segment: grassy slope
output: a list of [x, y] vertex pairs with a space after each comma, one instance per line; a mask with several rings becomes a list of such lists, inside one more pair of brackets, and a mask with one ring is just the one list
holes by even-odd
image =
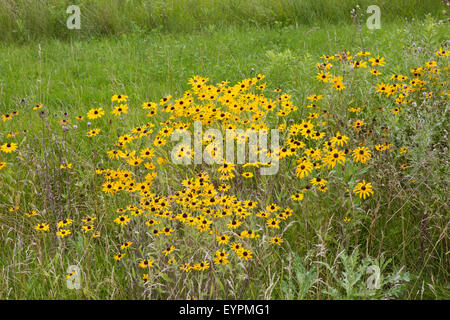
[[160, 30], [174, 32], [190, 32], [196, 30], [203, 30], [213, 27], [222, 27], [230, 25], [259, 26], [290, 25], [312, 25], [319, 23], [345, 24], [351, 22], [350, 12], [358, 3], [364, 12], [369, 5], [378, 5], [381, 10], [382, 20], [387, 21], [413, 17], [421, 19], [428, 13], [438, 16], [445, 6], [441, 0], [348, 0], [344, 1], [330, 0], [276, 0], [125, 0], [99, 0], [95, 1], [83, 0], [2, 0], [0, 4], [0, 40], [26, 42], [32, 39], [39, 39], [51, 37], [65, 39], [72, 37], [75, 33], [66, 28], [67, 6], [78, 4], [82, 13], [81, 30], [76, 32], [77, 36], [84, 38], [101, 35], [116, 35], [139, 31]]
[[[18, 46], [0, 46], [2, 93], [0, 107], [5, 111], [23, 97], [31, 103], [40, 100], [59, 111], [74, 111], [105, 103], [113, 92], [133, 92], [133, 99], [139, 102], [143, 99], [155, 99], [169, 93], [178, 94], [188, 88], [187, 79], [196, 74], [210, 76], [213, 82], [225, 79], [233, 81], [259, 73], [266, 73], [274, 86], [282, 86], [286, 90], [296, 93], [296, 97], [302, 102], [315, 83], [309, 80], [314, 73], [312, 66], [320, 55], [333, 53], [343, 49], [366, 50], [385, 56], [390, 63], [388, 67], [392, 72], [411, 60], [401, 58], [403, 48], [414, 42], [414, 38], [438, 44], [445, 39], [445, 24], [438, 33], [431, 33], [418, 26], [414, 27], [415, 36], [408, 32], [406, 24], [387, 24], [379, 31], [364, 30], [363, 38], [359, 37], [354, 27], [350, 25], [343, 26], [325, 25], [319, 27], [303, 26], [272, 29], [234, 27], [225, 31], [219, 30], [188, 35], [166, 34], [133, 35], [110, 39], [62, 42], [58, 40], [50, 40]], [[283, 71], [274, 66], [278, 60], [267, 55], [268, 51], [281, 54], [287, 50], [291, 51], [291, 57], [284, 60]]]
[[[385, 56], [389, 63], [385, 69], [385, 73], [396, 72], [416, 64], [418, 58], [403, 56], [402, 49], [414, 42], [424, 41], [426, 46], [437, 47], [448, 33], [448, 28], [443, 26], [428, 31], [424, 25], [418, 23], [413, 25], [395, 24], [384, 24], [381, 30], [369, 31], [364, 28], [362, 38], [358, 36], [353, 26], [290, 27], [270, 29], [253, 27], [249, 28], [235, 27], [182, 35], [171, 34], [127, 35], [114, 39], [62, 42], [58, 40], [41, 41], [41, 60], [36, 42], [18, 46], [1, 46], [0, 51], [1, 88], [0, 99], [0, 113], [26, 108], [16, 102], [25, 97], [27, 108], [41, 101], [60, 118], [64, 110], [73, 115], [84, 113], [92, 107], [108, 105], [112, 94], [125, 91], [130, 97], [130, 105], [138, 106], [144, 100], [157, 100], [166, 94], [179, 95], [187, 88], [187, 79], [196, 74], [207, 76], [214, 82], [226, 79], [234, 82], [257, 73], [267, 74], [267, 82], [274, 87], [282, 87], [284, 91], [293, 94], [295, 103], [304, 103], [306, 95], [314, 92], [318, 85], [312, 78], [314, 74], [314, 64], [322, 54], [332, 54], [347, 48], [355, 52], [363, 49]], [[71, 258], [69, 253], [58, 251], [54, 258], [44, 254], [37, 248], [30, 254], [40, 256], [41, 263], [28, 257], [24, 247], [10, 242], [0, 249], [1, 265], [9, 265], [18, 259], [29, 263], [19, 274], [10, 268], [0, 279], [3, 288], [9, 287], [13, 292], [3, 292], [3, 296], [27, 298], [102, 297], [128, 298], [120, 283], [104, 279], [104, 274], [110, 274], [113, 267], [104, 251], [88, 252], [90, 288], [83, 293], [66, 290], [63, 282], [54, 278], [63, 273]], [[389, 236], [382, 249], [391, 254], [399, 265], [406, 265], [411, 272], [420, 274], [422, 265], [416, 260], [417, 245], [405, 246], [405, 238], [398, 234]], [[115, 204], [99, 201], [88, 193], [85, 205], [88, 210], [96, 209], [116, 208]], [[298, 241], [293, 233], [292, 239], [298, 246], [298, 252], [302, 254], [312, 247], [313, 234], [305, 235]], [[440, 275], [445, 274], [442, 265], [425, 270], [423, 275], [428, 282], [431, 273], [438, 269]], [[131, 114], [125, 128], [143, 121]], [[10, 203], [9, 195], [1, 192], [2, 203]], [[98, 148], [109, 148], [112, 141], [102, 141]], [[365, 101], [361, 91], [354, 90], [358, 101]], [[255, 291], [248, 291], [244, 297], [256, 298]], [[410, 297], [419, 297], [416, 286], [410, 293]], [[332, 204], [325, 204], [324, 210], [333, 210]], [[285, 54], [278, 56], [271, 56], [268, 51]], [[401, 225], [394, 224], [389, 230], [394, 230]], [[111, 133], [122, 128], [113, 126]], [[4, 229], [3, 241], [8, 237]], [[24, 129], [18, 123], [15, 129]], [[430, 292], [426, 292], [430, 298], [435, 296]], [[36, 203], [40, 199], [27, 199]], [[8, 278], [15, 280], [7, 285]], [[315, 297], [327, 297], [319, 293]], [[87, 151], [80, 147], [79, 153]]]

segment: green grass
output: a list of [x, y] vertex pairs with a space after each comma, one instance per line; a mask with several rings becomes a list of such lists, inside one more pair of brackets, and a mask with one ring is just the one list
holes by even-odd
[[[138, 22], [139, 7], [125, 1], [126, 9], [112, 6], [103, 14], [119, 23], [106, 19], [104, 29], [94, 30], [93, 25], [101, 12], [86, 18], [86, 29], [81, 37], [57, 32], [64, 21], [48, 14], [34, 27], [24, 27], [19, 36], [11, 34], [12, 22], [2, 35], [5, 39], [23, 41], [23, 37], [33, 39], [24, 43], [1, 43], [0, 48], [0, 115], [18, 109], [22, 121], [0, 122], [0, 141], [4, 141], [7, 132], [28, 129], [29, 133], [21, 145], [20, 163], [1, 172], [0, 189], [0, 297], [5, 299], [128, 298], [185, 298], [192, 296], [203, 298], [283, 299], [290, 298], [368, 298], [362, 266], [381, 263], [384, 258], [392, 260], [383, 268], [384, 275], [393, 274], [403, 267], [403, 287], [386, 282], [373, 298], [387, 297], [398, 289], [397, 298], [449, 298], [448, 271], [448, 169], [446, 156], [440, 152], [447, 114], [445, 105], [440, 111], [404, 119], [377, 115], [376, 110], [383, 102], [373, 92], [374, 81], [368, 77], [356, 78], [344, 99], [329, 91], [328, 109], [334, 115], [330, 121], [336, 130], [344, 126], [346, 106], [365, 106], [369, 112], [363, 116], [368, 123], [374, 118], [392, 128], [396, 146], [411, 145], [411, 173], [406, 176], [393, 166], [401, 161], [394, 156], [378, 159], [369, 176], [377, 185], [375, 197], [366, 203], [344, 201], [342, 186], [323, 199], [318, 196], [307, 199], [296, 210], [301, 214], [285, 236], [286, 246], [278, 253], [259, 258], [273, 262], [271, 266], [232, 269], [231, 274], [221, 274], [212, 289], [206, 285], [210, 278], [155, 274], [154, 283], [162, 285], [159, 289], [145, 290], [137, 281], [135, 267], [130, 260], [119, 266], [112, 258], [118, 242], [132, 233], [113, 233], [111, 218], [116, 208], [129, 203], [128, 197], [110, 198], [101, 193], [101, 180], [91, 169], [111, 165], [104, 152], [111, 149], [118, 134], [147, 121], [139, 110], [142, 101], [157, 101], [168, 93], [178, 98], [189, 86], [186, 81], [196, 74], [209, 77], [212, 83], [227, 79], [233, 83], [263, 73], [271, 89], [279, 87], [293, 96], [294, 103], [304, 107], [307, 96], [325, 89], [315, 79], [315, 64], [322, 54], [366, 50], [385, 57], [388, 63], [382, 70], [387, 76], [393, 73], [408, 74], [409, 68], [421, 65], [447, 39], [449, 28], [446, 24], [437, 25], [432, 17], [410, 23], [383, 23], [382, 29], [370, 31], [363, 27], [360, 35], [352, 24], [328, 24], [335, 21], [329, 10], [337, 10], [344, 18], [349, 8], [328, 1], [307, 2], [309, 6], [314, 6], [321, 24], [315, 25], [314, 15], [298, 14], [306, 11], [300, 6], [293, 12], [284, 7], [298, 2], [277, 2], [281, 13], [272, 9], [273, 18], [266, 20], [264, 11], [249, 23], [248, 16], [254, 6], [253, 2], [224, 1], [227, 8], [223, 17], [213, 24], [194, 19], [201, 11], [207, 22], [218, 14], [204, 6], [189, 6], [186, 29], [200, 31], [175, 33], [184, 27], [177, 20], [186, 3], [175, 5], [162, 29], [170, 32], [143, 32], [158, 27], [162, 22], [148, 20], [145, 11]], [[101, 239], [94, 240], [77, 233], [65, 244], [53, 242], [50, 235], [41, 237], [29, 231], [35, 226], [28, 218], [11, 214], [6, 209], [17, 203], [24, 210], [48, 208], [47, 217], [52, 220], [68, 215], [78, 219], [88, 214], [98, 214], [104, 233]], [[60, 119], [84, 114], [93, 107], [110, 108], [110, 96], [117, 93], [128, 93], [131, 112], [123, 123], [115, 121], [109, 125], [105, 117], [96, 123], [105, 132], [95, 143], [85, 140], [86, 123], [80, 124], [79, 130], [65, 134], [54, 124]], [[298, 184], [297, 180], [281, 175], [289, 169], [282, 165], [280, 178], [274, 183], [270, 178], [262, 179], [258, 190], [251, 185], [233, 186], [233, 190], [241, 199], [253, 198], [263, 203], [285, 199]], [[167, 188], [179, 188], [178, 182], [194, 169], [171, 168], [155, 182], [155, 191], [167, 192]], [[74, 263], [83, 265], [83, 290], [67, 290], [64, 277], [67, 266]], [[46, 164], [56, 165], [65, 157], [75, 165], [74, 174], [63, 175], [57, 170], [45, 168]], [[42, 102], [48, 110], [49, 128], [44, 127], [37, 113], [29, 109]], [[342, 185], [350, 176], [365, 173], [351, 167], [339, 173]], [[409, 15], [415, 2], [409, 7], [393, 3], [392, 12]], [[421, 5], [413, 12], [422, 16], [435, 1], [418, 1]], [[348, 227], [342, 224], [342, 218], [351, 212], [353, 221]], [[300, 281], [303, 276], [313, 280], [311, 286], [302, 289], [308, 282]], [[103, 33], [118, 35], [114, 37], [89, 38]], [[38, 14], [40, 10], [57, 10], [51, 7], [34, 9], [31, 14]], [[223, 27], [231, 18], [239, 22], [229, 27]], [[220, 2], [213, 1], [212, 8], [220, 8]], [[351, 279], [355, 280], [355, 286], [347, 285]], [[24, 17], [27, 26], [33, 19]], [[296, 121], [302, 119], [298, 114], [293, 116]], [[418, 184], [411, 183], [412, 178], [418, 179]], [[239, 277], [245, 271], [251, 275]]]
[[[317, 25], [328, 24], [346, 24], [351, 23], [350, 11], [359, 4], [364, 14], [368, 5], [379, 5], [383, 23], [394, 20], [401, 21], [405, 18], [423, 19], [427, 13], [436, 17], [441, 16], [445, 5], [441, 0], [414, 0], [406, 1], [396, 0], [392, 1], [382, 0], [353, 0], [349, 1], [321, 0], [310, 1], [296, 0], [181, 0], [101, 0], [95, 1], [77, 0], [2, 0], [0, 4], [0, 40], [26, 42], [33, 39], [51, 38], [68, 39], [74, 37], [87, 38], [104, 35], [118, 35], [139, 32], [149, 32], [153, 30], [168, 32], [188, 32], [232, 25], [239, 26]], [[65, 12], [68, 6], [76, 4], [80, 7], [82, 16], [81, 29], [75, 32], [67, 29], [66, 22], [69, 15]]]
[[[295, 93], [295, 99], [303, 100], [316, 83], [309, 81], [315, 72], [310, 66], [323, 54], [329, 54], [345, 49], [372, 51], [387, 57], [391, 63], [388, 67], [392, 72], [405, 66], [405, 61], [401, 60], [403, 48], [413, 42], [425, 39], [437, 45], [445, 39], [445, 31], [449, 29], [444, 25], [436, 27], [437, 31], [428, 31], [418, 25], [413, 25], [415, 36], [406, 29], [411, 24], [387, 24], [380, 30], [364, 30], [364, 37], [354, 36], [355, 28], [351, 25], [340, 26], [328, 25], [320, 27], [305, 26], [277, 28], [233, 27], [229, 29], [219, 29], [197, 34], [170, 34], [162, 35], [158, 33], [124, 35], [117, 38], [104, 38], [96, 40], [76, 41], [47, 40], [23, 45], [5, 45], [1, 46], [2, 92], [1, 106], [5, 108], [23, 98], [33, 102], [40, 101], [53, 106], [57, 111], [74, 111], [103, 104], [108, 101], [112, 92], [132, 92], [134, 101], [157, 98], [169, 93], [178, 95], [188, 88], [187, 79], [196, 74], [207, 76], [213, 81], [229, 80], [234, 81], [263, 72], [271, 79], [273, 85]], [[291, 55], [277, 58], [276, 54], [282, 54], [289, 51]], [[279, 68], [275, 63], [286, 64]], [[271, 58], [269, 52], [274, 52], [275, 56]]]

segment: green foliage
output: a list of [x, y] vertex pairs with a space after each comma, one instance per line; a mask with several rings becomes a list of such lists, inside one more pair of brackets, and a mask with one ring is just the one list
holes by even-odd
[[[231, 0], [183, 0], [179, 1], [169, 0], [99, 0], [95, 1], [83, 0], [2, 0], [0, 4], [0, 40], [26, 42], [34, 39], [53, 38], [67, 39], [80, 37], [88, 39], [93, 36], [128, 34], [134, 32], [150, 32], [154, 31], [177, 32], [189, 32], [232, 25], [239, 26], [270, 26], [346, 24], [351, 22], [349, 13], [358, 3], [364, 11], [370, 5], [379, 5], [383, 21], [401, 20], [405, 18], [423, 18], [428, 12], [438, 18], [445, 6], [440, 0], [412, 0], [408, 1], [366, 0], [339, 1], [335, 0], [247, 0], [243, 1]], [[65, 11], [69, 5], [79, 5], [82, 15], [81, 30], [67, 30], [66, 21], [69, 15]]]
[[[355, 249], [350, 255], [343, 251], [338, 255], [339, 263], [333, 266], [325, 265], [330, 272], [335, 281], [335, 285], [328, 286], [326, 293], [333, 299], [382, 299], [397, 298], [405, 292], [406, 282], [410, 281], [410, 276], [408, 272], [403, 272], [402, 268], [389, 273], [387, 269], [392, 259], [385, 259], [383, 255], [379, 260], [368, 257], [361, 260], [359, 250]], [[369, 278], [365, 279], [367, 274], [371, 275]]]
[[[108, 162], [103, 151], [111, 147], [113, 138], [143, 121], [132, 108], [139, 108], [142, 101], [156, 101], [168, 94], [179, 95], [188, 88], [185, 80], [196, 74], [210, 77], [212, 83], [222, 80], [236, 81], [264, 72], [269, 83], [292, 95], [295, 103], [303, 104], [306, 96], [323, 89], [315, 79], [314, 64], [322, 54], [333, 54], [337, 52], [367, 50], [384, 56], [389, 64], [384, 73], [404, 72], [432, 58], [433, 51], [443, 45], [448, 37], [448, 25], [435, 23], [439, 8], [436, 1], [382, 2], [382, 19], [399, 15], [420, 17], [433, 8], [433, 14], [414, 22], [383, 23], [382, 29], [373, 31], [362, 28], [361, 37], [355, 37], [356, 28], [349, 24], [348, 14], [354, 2], [311, 1], [267, 1], [263, 7], [255, 1], [213, 1], [207, 6], [200, 1], [122, 1], [107, 5], [108, 1], [80, 1], [84, 20], [80, 34], [76, 36], [65, 28], [66, 1], [0, 1], [0, 68], [0, 114], [16, 110], [20, 112], [21, 122], [0, 123], [1, 141], [7, 131], [43, 132], [39, 115], [27, 111], [39, 102], [45, 104], [49, 109], [48, 121], [54, 125], [67, 111], [70, 116], [82, 115], [90, 108], [107, 105], [113, 93], [124, 92], [130, 95], [130, 114], [123, 123], [102, 124], [105, 128], [105, 138], [98, 139], [95, 153], [86, 140], [63, 134], [61, 130], [45, 130], [45, 136], [27, 136], [25, 143], [32, 147], [24, 151], [23, 166], [3, 168], [0, 184], [0, 298], [68, 299], [184, 298], [205, 293], [201, 298], [359, 299], [426, 298], [440, 299], [448, 297], [448, 101], [436, 98], [425, 103], [402, 118], [376, 114], [379, 106], [390, 107], [390, 102], [375, 95], [370, 78], [365, 75], [356, 76], [345, 100], [333, 92], [327, 92], [333, 99], [331, 122], [335, 128], [346, 128], [347, 107], [364, 107], [367, 117], [392, 128], [391, 137], [396, 144], [409, 146], [408, 157], [393, 152], [377, 159], [375, 180], [378, 185], [376, 197], [365, 203], [356, 199], [337, 205], [334, 199], [345, 196], [332, 189], [333, 196], [304, 201], [304, 205], [296, 209], [296, 223], [285, 232], [284, 239], [291, 247], [280, 247], [279, 254], [261, 257], [272, 267], [247, 269], [240, 266], [229, 270], [237, 275], [229, 278], [219, 275], [210, 291], [205, 290], [212, 280], [206, 277], [198, 281], [186, 275], [178, 277], [164, 270], [154, 276], [151, 288], [142, 289], [131, 266], [118, 267], [111, 258], [111, 242], [117, 242], [115, 235], [107, 234], [96, 243], [80, 234], [73, 238], [73, 250], [44, 236], [38, 242], [28, 231], [34, 227], [26, 218], [12, 215], [6, 209], [19, 202], [25, 211], [45, 207], [54, 208], [44, 214], [59, 217], [69, 213], [78, 219], [94, 212], [106, 219], [124, 200], [110, 200], [99, 192], [99, 181], [92, 171]], [[269, 198], [280, 199], [282, 193], [290, 193], [296, 181], [263, 182], [250, 194], [261, 200]], [[83, 264], [83, 290], [66, 289], [64, 274], [70, 264]], [[355, 185], [353, 175], [367, 175], [369, 168], [347, 166], [336, 180], [343, 185]], [[74, 181], [57, 169], [60, 161], [69, 159], [74, 162], [78, 179]], [[366, 282], [373, 273], [372, 265], [380, 268], [380, 289], [369, 289]], [[170, 188], [176, 179], [158, 176], [158, 185]], [[407, 160], [411, 170], [404, 172], [395, 166]], [[351, 223], [342, 223], [345, 216], [351, 216]], [[84, 132], [89, 128], [85, 123], [78, 128]], [[338, 25], [325, 25], [329, 22], [342, 23]]]
[[318, 280], [318, 276], [317, 271], [314, 267], [308, 269], [305, 267], [305, 263], [299, 255], [294, 252], [288, 259], [288, 272], [285, 276], [281, 283], [281, 290], [283, 295], [283, 299], [293, 300], [306, 299], [309, 297], [309, 292], [313, 286]]

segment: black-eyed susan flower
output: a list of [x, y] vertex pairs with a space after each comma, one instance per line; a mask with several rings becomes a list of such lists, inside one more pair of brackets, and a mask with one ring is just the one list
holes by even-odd
[[58, 222], [58, 228], [64, 227], [72, 224], [73, 222], [73, 220], [71, 219], [64, 219]]
[[226, 258], [224, 258], [217, 256], [214, 259], [214, 264], [219, 265], [225, 265], [229, 263], [229, 260]]
[[344, 164], [346, 159], [345, 156], [345, 152], [341, 150], [335, 149], [333, 149], [329, 151], [324, 160], [324, 161], [330, 168], [334, 168], [337, 163]]
[[0, 147], [0, 151], [4, 152], [5, 153], [11, 153], [17, 150], [17, 144], [15, 143], [7, 142], [9, 143], [5, 143]]
[[358, 195], [359, 195], [359, 197], [364, 199], [372, 194], [374, 194], [371, 183], [366, 183], [364, 179], [363, 181], [359, 183], [354, 187], [353, 192]]
[[271, 243], [275, 244], [279, 246], [281, 246], [282, 242], [283, 244], [283, 239], [281, 237], [277, 236], [273, 237], [268, 241]]
[[36, 210], [32, 210], [31, 212], [24, 213], [26, 216], [30, 218], [31, 217], [35, 215], [37, 215], [37, 211]]
[[296, 176], [300, 178], [306, 177], [312, 172], [313, 168], [313, 163], [308, 160], [303, 160], [298, 163], [298, 164], [295, 171]]
[[66, 229], [59, 229], [57, 233], [56, 233], [59, 237], [64, 238], [66, 236], [71, 234], [71, 231]]
[[245, 259], [246, 261], [254, 257], [252, 255], [253, 253], [249, 250], [244, 248], [240, 248], [240, 249], [236, 251], [239, 257]]
[[324, 186], [327, 182], [327, 180], [319, 177], [315, 178], [317, 177], [310, 179], [310, 183], [315, 186]]
[[86, 136], [90, 138], [91, 137], [97, 136], [101, 131], [102, 130], [98, 128], [94, 128], [96, 129], [89, 130], [86, 135]]
[[356, 60], [350, 63], [351, 67], [356, 69], [359, 68], [366, 68], [367, 66], [367, 62], [365, 61], [360, 60]]
[[119, 225], [127, 225], [130, 220], [131, 220], [128, 215], [121, 215], [115, 219], [114, 222], [118, 224]]
[[376, 76], [378, 76], [382, 74], [381, 72], [373, 68], [369, 70], [370, 73]]
[[318, 95], [314, 94], [312, 95], [307, 97], [308, 100], [313, 101], [317, 101], [322, 99], [323, 97], [323, 95]]
[[149, 159], [153, 158], [155, 154], [155, 150], [152, 148], [146, 148], [142, 150], [141, 151], [140, 156], [145, 159]]
[[242, 245], [241, 243], [232, 242], [234, 243], [230, 244], [230, 248], [237, 253], [238, 250], [241, 249]]
[[82, 231], [83, 229], [84, 233], [87, 233], [93, 230], [94, 230], [94, 226], [92, 225], [88, 225], [86, 226], [82, 226]]
[[253, 177], [253, 173], [249, 172], [246, 172], [242, 173], [242, 176], [245, 178], [252, 178]]
[[141, 261], [140, 260], [139, 267], [140, 267], [144, 269], [146, 268], [153, 267], [154, 260], [150, 259], [145, 259]]
[[102, 117], [105, 113], [103, 109], [104, 108], [95, 108], [97, 109], [92, 109], [87, 113], [87, 117], [92, 120], [95, 119]]
[[114, 258], [116, 261], [120, 261], [126, 254], [127, 253], [119, 253], [115, 255]]
[[345, 84], [343, 82], [337, 81], [335, 83], [334, 81], [333, 88], [334, 88], [338, 91], [341, 91], [346, 88]]
[[227, 225], [227, 227], [231, 229], [235, 229], [239, 227], [242, 223], [242, 221], [236, 219], [232, 219]]
[[5, 122], [12, 119], [12, 115], [8, 113], [9, 114], [5, 114], [1, 116], [2, 121]]
[[267, 211], [272, 213], [277, 211], [281, 208], [279, 206], [273, 203], [265, 207], [266, 211]]
[[368, 148], [364, 146], [363, 147], [359, 147], [353, 150], [352, 154], [353, 160], [357, 162], [366, 163], [371, 157], [371, 150]]
[[216, 236], [216, 240], [217, 240], [219, 244], [227, 244], [230, 238], [230, 236], [226, 235], [219, 235], [221, 236]]
[[35, 226], [35, 230], [42, 231], [44, 232], [49, 231], [49, 225], [46, 223], [41, 223]]
[[353, 124], [353, 128], [356, 129], [360, 129], [365, 124], [363, 120], [356, 120]]
[[133, 243], [132, 241], [128, 241], [124, 243], [123, 243], [120, 248], [123, 250], [131, 246]]
[[174, 229], [170, 227], [165, 227], [159, 231], [164, 234], [166, 236], [170, 236], [174, 231]]
[[338, 131], [334, 137], [331, 140], [332, 145], [335, 146], [333, 145], [341, 146], [341, 147], [348, 142], [349, 138], [345, 135], [343, 135]]
[[115, 107], [114, 108], [111, 112], [112, 114], [116, 116], [120, 116], [121, 114], [128, 113], [128, 106], [123, 104], [120, 105]]
[[268, 227], [277, 229], [281, 228], [279, 226], [280, 220], [273, 218], [271, 218], [267, 220], [266, 223], [268, 226]]
[[101, 233], [102, 232], [98, 231], [92, 234], [92, 238], [99, 238], [101, 234]]
[[369, 61], [369, 63], [370, 61], [372, 66], [384, 66], [386, 63], [384, 57], [380, 57], [378, 56], [375, 58], [370, 58]]
[[82, 221], [83, 223], [88, 224], [94, 222], [96, 219], [96, 217], [85, 217], [87, 218], [83, 218]]
[[194, 265], [193, 269], [199, 271], [204, 271], [210, 268], [210, 264], [208, 260], [205, 260], [201, 262]]
[[296, 201], [300, 201], [304, 199], [304, 194], [302, 193], [297, 193], [292, 195], [291, 194], [291, 199], [295, 200]]
[[111, 99], [112, 102], [118, 102], [118, 103], [127, 101], [128, 97], [127, 95], [117, 94], [115, 95], [113, 95]]
[[175, 246], [171, 245], [173, 246], [171, 246], [161, 252], [165, 253], [163, 254], [166, 256], [171, 253], [175, 250]]

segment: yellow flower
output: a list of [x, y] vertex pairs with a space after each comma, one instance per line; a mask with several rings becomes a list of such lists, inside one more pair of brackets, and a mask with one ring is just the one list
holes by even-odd
[[253, 177], [253, 173], [249, 172], [246, 172], [242, 173], [242, 176], [245, 178], [249, 178]]
[[266, 224], [271, 228], [280, 229], [279, 224], [281, 220], [276, 219], [272, 218], [267, 220]]
[[150, 259], [146, 259], [142, 260], [139, 264], [139, 268], [140, 267], [144, 269], [149, 267], [153, 267], [154, 260]]
[[370, 58], [369, 61], [369, 63], [370, 61], [372, 66], [383, 66], [387, 63], [384, 61], [384, 57], [380, 57], [378, 56], [375, 58]]
[[94, 227], [93, 225], [89, 225], [85, 226], [82, 226], [83, 231], [86, 233], [91, 231], [95, 228]]
[[87, 218], [83, 218], [82, 221], [82, 222], [86, 224], [91, 223], [96, 220], [96, 217], [85, 217]]
[[127, 101], [128, 97], [127, 95], [123, 95], [117, 94], [119, 95], [113, 95], [112, 99], [111, 99], [113, 103], [115, 101], [120, 103], [121, 102]]
[[173, 245], [171, 246], [162, 252], [166, 255], [164, 256], [166, 256], [172, 252], [173, 252], [173, 251], [175, 248]]
[[354, 122], [353, 125], [354, 128], [357, 129], [361, 128], [364, 124], [365, 124], [363, 120], [358, 120]]
[[324, 179], [317, 177], [319, 178], [312, 178], [310, 181], [311, 184], [315, 186], [324, 186], [327, 182], [328, 181]]
[[126, 241], [128, 242], [123, 243], [120, 248], [123, 250], [129, 247], [134, 243], [130, 241]]
[[344, 151], [342, 151], [337, 149], [333, 149], [331, 150], [330, 150], [325, 158], [325, 161], [330, 168], [334, 168], [334, 167], [337, 163], [344, 164], [346, 159]]
[[114, 256], [114, 259], [117, 261], [119, 261], [127, 254], [123, 253], [118, 253], [118, 254]]
[[335, 136], [331, 139], [331, 142], [333, 146], [335, 145], [342, 146], [348, 142], [349, 138], [347, 136], [343, 135], [338, 131]]
[[104, 108], [99, 108], [95, 109], [91, 109], [87, 114], [87, 117], [92, 120], [95, 119], [102, 117], [105, 113], [103, 109]]
[[65, 219], [58, 222], [58, 228], [60, 228], [64, 226], [71, 225], [73, 221], [72, 219]]
[[111, 112], [112, 114], [116, 116], [120, 116], [123, 113], [128, 113], [128, 106], [126, 105], [121, 104], [121, 105], [114, 107], [114, 108]]
[[59, 237], [64, 238], [66, 236], [71, 234], [71, 231], [66, 229], [61, 229], [56, 233]]
[[217, 240], [219, 244], [227, 244], [230, 238], [231, 237], [226, 235], [222, 235], [220, 236], [216, 236], [216, 240]]
[[42, 231], [46, 232], [44, 231], [49, 231], [49, 225], [45, 223], [42, 223], [35, 226], [36, 231], [37, 230]]
[[92, 238], [96, 238], [100, 237], [101, 233], [102, 232], [97, 232], [92, 234]]
[[114, 222], [120, 225], [127, 225], [130, 220], [132, 220], [127, 216], [129, 215], [120, 215], [119, 217], [114, 220]]
[[295, 200], [296, 201], [300, 201], [304, 199], [304, 194], [302, 193], [297, 193], [299, 194], [295, 194], [291, 195], [291, 199]]
[[306, 177], [311, 173], [313, 169], [313, 165], [310, 161], [306, 160], [302, 160], [297, 166], [295, 172], [296, 176], [300, 178]]
[[4, 143], [0, 148], [1, 151], [5, 153], [11, 153], [17, 150], [17, 144], [15, 143]]
[[239, 227], [242, 223], [242, 221], [235, 219], [234, 219], [230, 221], [227, 226], [231, 229], [235, 229]]
[[353, 192], [360, 196], [359, 197], [364, 199], [372, 194], [374, 194], [371, 183], [366, 183], [364, 179], [363, 181], [359, 183], [354, 187]]
[[205, 260], [199, 263], [194, 265], [194, 270], [203, 271], [209, 269], [210, 265], [209, 261]]
[[283, 244], [283, 239], [280, 237], [277, 236], [272, 238], [268, 241], [270, 242], [277, 245], [281, 246], [282, 242]]
[[237, 253], [239, 257], [245, 259], [247, 262], [247, 260], [252, 258], [252, 252], [249, 250], [247, 249], [241, 248], [235, 253]]
[[96, 128], [96, 129], [89, 130], [86, 135], [88, 137], [93, 137], [97, 135], [101, 132], [101, 129]]
[[371, 158], [371, 150], [366, 147], [362, 146], [364, 147], [359, 147], [354, 150], [353, 150], [352, 154], [354, 161], [358, 162], [365, 163]]

